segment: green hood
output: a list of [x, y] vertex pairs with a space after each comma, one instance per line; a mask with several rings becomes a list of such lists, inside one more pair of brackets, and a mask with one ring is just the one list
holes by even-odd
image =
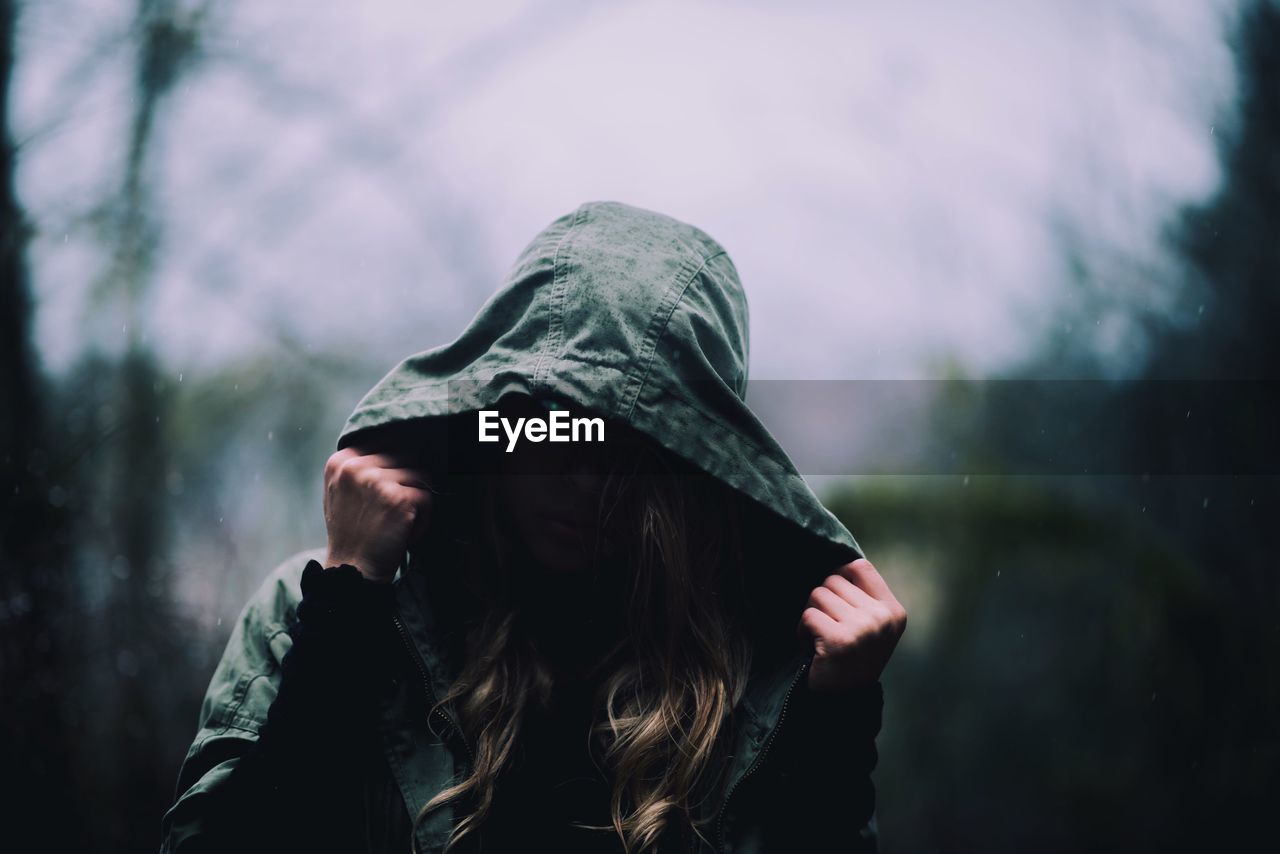
[[821, 504], [783, 450], [745, 403], [748, 373], [748, 308], [736, 270], [724, 249], [701, 230], [663, 215], [614, 202], [595, 202], [558, 219], [538, 235], [521, 254], [505, 282], [456, 341], [406, 358], [363, 398], [341, 432], [339, 448], [351, 444], [358, 432], [412, 419], [431, 419], [494, 407], [509, 393], [561, 399], [627, 424], [770, 510], [798, 533], [788, 563], [800, 586], [863, 554], [851, 533]]

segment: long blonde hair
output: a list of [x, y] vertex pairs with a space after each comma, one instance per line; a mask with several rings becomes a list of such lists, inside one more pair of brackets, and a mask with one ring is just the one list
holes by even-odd
[[[641, 441], [610, 468], [599, 506], [601, 530], [611, 532], [622, 559], [614, 564], [626, 627], [623, 638], [597, 660], [591, 731], [583, 733], [594, 761], [607, 773], [612, 787], [611, 824], [627, 852], [651, 852], [670, 835], [694, 834], [705, 840], [697, 808], [720, 772], [730, 716], [745, 689], [752, 653], [745, 628], [739, 497], [731, 489], [650, 442]], [[471, 774], [434, 795], [413, 822], [414, 854], [418, 824], [432, 811], [454, 802], [473, 807], [453, 827], [445, 852], [480, 827], [493, 804], [496, 783], [519, 745], [525, 713], [533, 703], [547, 704], [555, 687], [552, 673], [520, 626], [517, 602], [489, 602], [467, 636], [463, 669], [435, 708], [454, 707], [464, 736], [475, 746]], [[483, 492], [488, 531], [483, 540], [494, 569], [503, 572], [505, 535], [498, 522], [491, 483]]]

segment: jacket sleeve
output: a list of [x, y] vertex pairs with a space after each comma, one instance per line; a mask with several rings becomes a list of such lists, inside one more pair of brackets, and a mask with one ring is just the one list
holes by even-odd
[[162, 851], [177, 854], [214, 851], [351, 850], [361, 832], [360, 765], [371, 756], [370, 746], [376, 726], [374, 697], [381, 681], [391, 678], [387, 643], [393, 643], [392, 586], [367, 581], [352, 566], [326, 569], [312, 559], [301, 574], [301, 599], [294, 616], [268, 593], [255, 597], [239, 620], [213, 678], [202, 709], [200, 729], [179, 774], [176, 801], [164, 817]]
[[875, 791], [871, 776], [879, 758], [875, 741], [881, 726], [883, 691], [881, 683], [841, 695], [818, 694], [809, 690], [806, 678], [801, 678], [790, 698], [786, 713], [754, 778], [754, 814], [760, 826], [756, 831], [764, 852], [799, 850], [839, 852], [876, 852], [878, 843], [875, 816]]

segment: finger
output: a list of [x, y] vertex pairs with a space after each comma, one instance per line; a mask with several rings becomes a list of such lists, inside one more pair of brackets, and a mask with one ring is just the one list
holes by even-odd
[[325, 464], [324, 471], [326, 480], [332, 478], [347, 464], [360, 456], [360, 452], [356, 449], [349, 447], [335, 452], [329, 456]]
[[363, 456], [352, 456], [339, 463], [335, 473], [342, 472], [349, 479], [367, 486], [377, 486], [384, 483], [397, 483], [434, 492], [434, 485], [430, 472], [421, 466], [405, 465], [403, 460], [394, 455], [382, 454], [371, 454]]
[[432, 505], [432, 494], [428, 489], [391, 481], [387, 481], [380, 485], [381, 494], [386, 502], [393, 505], [411, 506], [420, 511]]
[[827, 635], [839, 627], [835, 620], [818, 608], [810, 606], [805, 609], [797, 626], [796, 631], [797, 637], [803, 640], [809, 640]]
[[839, 568], [837, 572], [876, 599], [882, 602], [893, 602], [897, 601], [887, 584], [869, 561], [863, 557]]
[[837, 621], [854, 621], [857, 617], [857, 609], [827, 587], [817, 587], [812, 592], [810, 598], [811, 605], [819, 609], [830, 617]]
[[342, 480], [347, 481], [358, 479], [374, 478], [380, 462], [389, 462], [385, 459], [379, 460], [379, 455], [364, 453], [352, 446], [338, 451], [331, 455], [326, 463], [325, 470], [326, 481]]
[[409, 538], [415, 540], [424, 533], [430, 521], [432, 506], [432, 493], [424, 489], [398, 484], [386, 484], [383, 494], [388, 502], [414, 514]]
[[431, 492], [433, 488], [433, 484], [429, 472], [421, 468], [403, 467], [405, 468], [389, 468], [384, 470], [387, 478], [401, 485], [424, 490]]
[[858, 608], [878, 607], [881, 603], [864, 590], [856, 585], [840, 574], [834, 574], [826, 579], [823, 586], [830, 589], [850, 604]]
[[366, 467], [375, 467], [383, 469], [415, 468], [413, 459], [407, 455], [390, 452], [364, 454], [359, 457], [359, 464]]

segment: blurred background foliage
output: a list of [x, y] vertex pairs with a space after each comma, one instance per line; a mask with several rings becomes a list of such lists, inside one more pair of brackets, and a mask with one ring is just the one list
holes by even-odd
[[[119, 159], [96, 199], [72, 211], [27, 210], [16, 183], [24, 158], [43, 143], [40, 132], [18, 139], [7, 123], [0, 163], [0, 350], [0, 526], [0, 748], [8, 850], [153, 849], [208, 678], [238, 610], [271, 565], [292, 551], [322, 542], [317, 476], [342, 420], [363, 391], [391, 364], [391, 353], [317, 338], [280, 317], [267, 287], [247, 323], [253, 337], [188, 370], [160, 343], [166, 322], [154, 312], [173, 242], [156, 150], [188, 82], [227, 54], [225, 4], [140, 0], [123, 29], [89, 18], [67, 26], [102, 29], [104, 48], [124, 57], [129, 97], [115, 104]], [[972, 462], [973, 476], [865, 476], [833, 483], [829, 498], [912, 611], [912, 625], [886, 678], [889, 699], [877, 778], [884, 851], [1214, 850], [1254, 846], [1280, 790], [1280, 637], [1276, 478], [1246, 475], [999, 476], [1045, 451], [1008, 410], [987, 401], [939, 398], [925, 421], [894, 426], [946, 449], [948, 472]], [[960, 359], [940, 372], [1001, 379], [1276, 380], [1280, 303], [1280, 5], [1257, 0], [1223, 12], [1221, 36], [1234, 58], [1235, 90], [1212, 129], [1221, 178], [1205, 198], [1169, 205], [1162, 215], [1159, 264], [1103, 230], [1047, 215], [1062, 273], [1045, 300], [1055, 321], [1015, 358], [973, 371]], [[439, 312], [413, 320], [414, 350], [447, 339], [494, 284], [496, 267], [469, 222], [479, 216], [441, 180], [409, 203], [440, 242]], [[1171, 473], [1197, 449], [1159, 444], [1165, 408], [1121, 394], [1079, 396], [1071, 383], [1043, 384], [1042, 410], [1063, 419], [1115, 425], [1119, 443]], [[85, 339], [54, 369], [43, 352], [36, 319], [58, 303], [57, 265], [30, 263], [31, 245], [57, 238], [61, 224], [86, 248]], [[486, 69], [573, 17], [565, 10], [536, 12], [462, 52], [435, 109], [474, 90]], [[34, 10], [12, 0], [0, 4], [0, 112], [8, 118], [24, 18]], [[330, 110], [323, 93], [290, 87], [247, 53], [250, 72], [269, 81], [281, 105]], [[1098, 345], [1102, 320], [1120, 314], [1138, 353]], [[1227, 441], [1261, 458], [1277, 440], [1241, 426]], [[334, 299], [350, 285], [323, 285], [288, 299]], [[225, 252], [215, 250], [203, 288], [216, 293]], [[211, 318], [186, 313], [181, 335], [198, 335]], [[410, 338], [397, 329], [385, 346], [403, 348]], [[88, 63], [71, 80], [94, 74]]]
[[[1062, 477], [1011, 476], [871, 478], [833, 497], [832, 508], [861, 532], [868, 551], [907, 576], [901, 583], [925, 619], [887, 679], [892, 704], [885, 731], [881, 818], [893, 850], [1250, 850], [1267, 838], [1268, 808], [1280, 791], [1280, 580], [1275, 512], [1280, 489], [1274, 476], [1134, 474]], [[1176, 395], [1182, 386], [1169, 380], [1274, 380], [1280, 370], [1280, 349], [1273, 331], [1280, 302], [1280, 125], [1280, 8], [1271, 4], [1249, 4], [1232, 37], [1240, 90], [1230, 129], [1217, 137], [1224, 182], [1211, 199], [1170, 213], [1166, 235], [1190, 282], [1173, 308], [1140, 317], [1148, 351], [1141, 369], [1127, 378]], [[1129, 459], [1142, 459], [1159, 472], [1179, 472], [1201, 449], [1162, 442], [1170, 407], [1161, 394], [1080, 394], [1077, 383], [1037, 385], [1048, 420], [1109, 425]], [[1060, 448], [1035, 447], [1038, 435], [1001, 408], [950, 399], [939, 403], [934, 429], [953, 434], [943, 447], [963, 449], [977, 471], [1019, 470], [1020, 456], [1039, 460]], [[1112, 367], [1063, 335], [1001, 379], [1110, 379]], [[1116, 284], [1097, 275], [1089, 246], [1072, 246], [1070, 260], [1078, 288], [1066, 294], [1067, 326], [1086, 327], [1096, 315], [1095, 294]], [[1243, 459], [1267, 459], [1277, 439], [1238, 422], [1211, 440], [1235, 446]]]

